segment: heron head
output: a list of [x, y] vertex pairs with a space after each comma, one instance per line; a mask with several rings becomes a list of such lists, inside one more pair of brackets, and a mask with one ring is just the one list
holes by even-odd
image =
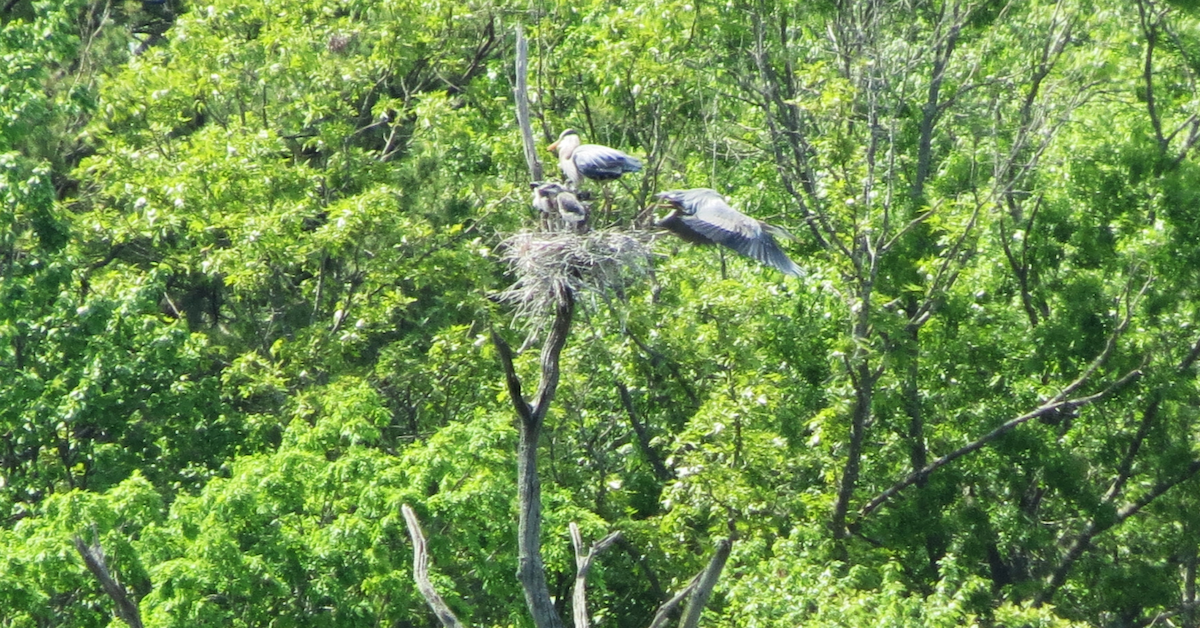
[[695, 208], [689, 204], [685, 202], [683, 191], [677, 190], [659, 193], [655, 196], [662, 201], [660, 207], [666, 207], [686, 215], [691, 215], [695, 213]]
[[556, 182], [538, 182], [534, 185], [536, 192], [544, 196], [548, 196], [552, 197], [564, 192], [565, 190], [562, 185]]
[[555, 142], [548, 146], [548, 150], [553, 151], [557, 150], [561, 146], [563, 146], [572, 142], [576, 144], [580, 142], [577, 132], [573, 129], [568, 128], [562, 132]]

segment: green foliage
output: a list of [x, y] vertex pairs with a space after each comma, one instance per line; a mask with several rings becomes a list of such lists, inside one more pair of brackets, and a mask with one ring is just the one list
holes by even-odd
[[[565, 127], [643, 158], [645, 170], [595, 193], [595, 220], [623, 228], [644, 223], [658, 190], [715, 187], [746, 213], [794, 232], [784, 246], [808, 273], [796, 281], [741, 257], [661, 237], [652, 277], [616, 295], [582, 295], [541, 445], [545, 558], [553, 596], [567, 603], [575, 567], [566, 529], [575, 521], [588, 542], [620, 529], [627, 541], [600, 557], [588, 585], [596, 625], [644, 626], [651, 610], [704, 566], [715, 540], [735, 535], [734, 553], [704, 618], [707, 626], [1065, 626], [1194, 623], [1197, 554], [1195, 324], [1200, 273], [1196, 79], [1200, 20], [1188, 2], [851, 3], [534, 3], [307, 0], [139, 3], [11, 2], [0, 17], [0, 626], [112, 626], [113, 604], [73, 550], [73, 537], [99, 543], [149, 626], [434, 625], [412, 582], [401, 503], [414, 506], [429, 537], [434, 583], [468, 625], [528, 626], [516, 569], [514, 418], [488, 332], [518, 340], [527, 327], [491, 299], [510, 283], [495, 249], [506, 233], [535, 226], [511, 98], [512, 28], [520, 20], [531, 43], [530, 101], [540, 148]], [[529, 396], [539, 367], [536, 335], [515, 361]]]

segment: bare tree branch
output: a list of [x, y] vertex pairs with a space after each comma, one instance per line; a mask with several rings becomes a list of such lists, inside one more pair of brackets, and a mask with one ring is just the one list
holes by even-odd
[[[1010, 236], [1006, 229], [1003, 215], [999, 216], [998, 224], [1000, 231], [1000, 240], [1001, 246], [1018, 282], [1023, 307], [1032, 327], [1037, 327], [1041, 319], [1049, 314], [1044, 309], [1040, 311], [1035, 305], [1030, 286], [1030, 267], [1027, 262], [1027, 254], [1033, 225], [1043, 201], [1043, 195], [1039, 195], [1023, 229], [1022, 248], [1019, 259], [1013, 251], [1009, 242]], [[1006, 199], [1013, 214], [1018, 213], [1015, 200], [1010, 196]]]
[[1178, 367], [1177, 367], [1179, 371], [1185, 371], [1191, 367], [1196, 362], [1197, 358], [1200, 358], [1200, 340], [1197, 340], [1193, 345], [1188, 354]]
[[1143, 412], [1143, 416], [1140, 422], [1139, 428], [1118, 468], [1117, 476], [1106, 492], [1104, 502], [1110, 502], [1119, 495], [1125, 484], [1132, 475], [1134, 461], [1157, 416], [1162, 399], [1161, 394], [1156, 394], [1154, 398]]
[[[1153, 78], [1153, 56], [1158, 41], [1159, 27], [1163, 14], [1153, 9], [1147, 0], [1138, 0], [1137, 5], [1139, 16], [1139, 23], [1146, 42], [1142, 76], [1145, 90], [1145, 99], [1147, 110], [1160, 149], [1164, 152], [1168, 149], [1168, 139], [1164, 136], [1162, 122], [1156, 106]], [[1149, 15], [1153, 11], [1156, 15]]]
[[[965, 245], [973, 232], [983, 207], [983, 203], [977, 203], [973, 212], [962, 232], [951, 247], [943, 255], [943, 259], [933, 279], [930, 283], [922, 303], [915, 311], [910, 314], [908, 328], [919, 328], [928, 320], [931, 315], [939, 293], [950, 288], [958, 277], [958, 270], [951, 271], [951, 264], [956, 261], [962, 262], [971, 255], [970, 251], [963, 253]], [[922, 220], [933, 213], [933, 208], [915, 220]], [[897, 234], [897, 238], [902, 234]]]
[[650, 346], [627, 328], [624, 333], [650, 358], [652, 365], [665, 364], [693, 405], [700, 405], [700, 399], [682, 372], [678, 363], [666, 355]]
[[1116, 349], [1117, 342], [1132, 321], [1135, 303], [1143, 296], [1155, 279], [1150, 276], [1136, 294], [1132, 294], [1132, 283], [1127, 284], [1124, 292], [1125, 314], [1114, 330], [1110, 334], [1102, 351], [1077, 378], [1036, 409], [1008, 421], [971, 443], [939, 458], [921, 470], [912, 473], [873, 499], [860, 510], [859, 521], [900, 491], [915, 483], [922, 481], [933, 471], [958, 458], [980, 449], [988, 443], [1029, 420], [1062, 411], [1069, 411], [1097, 401], [1141, 377], [1145, 363], [1127, 373], [1099, 392], [1081, 397], [1070, 398], [1076, 391], [1090, 380], [1093, 375], [1106, 363]]
[[528, 70], [528, 43], [524, 36], [522, 26], [518, 25], [516, 29], [516, 83], [514, 90], [518, 124], [521, 131], [525, 158], [529, 169], [532, 181], [541, 181], [543, 177], [543, 167], [538, 157], [530, 119], [527, 78]]
[[[933, 133], [942, 109], [940, 90], [946, 75], [946, 70], [956, 45], [963, 24], [969, 11], [963, 11], [960, 2], [954, 2], [949, 26], [943, 34], [943, 22], [940, 18], [935, 33], [935, 40], [933, 46], [934, 57], [928, 91], [928, 97], [922, 108], [917, 165], [911, 194], [914, 199], [920, 199], [924, 194], [924, 186], [929, 176], [932, 160], [932, 143]], [[946, 5], [942, 5], [942, 12], [946, 12]]]
[[716, 551], [705, 569], [699, 576], [696, 587], [686, 605], [679, 623], [679, 628], [697, 628], [701, 614], [708, 601], [731, 552], [732, 538], [727, 538], [718, 542]]
[[73, 545], [84, 561], [87, 568], [99, 581], [104, 591], [113, 601], [116, 607], [116, 615], [132, 628], [142, 628], [143, 624], [140, 615], [138, 605], [127, 590], [111, 572], [107, 564], [106, 555], [99, 543], [95, 529], [93, 529], [93, 540], [91, 544], [86, 543], [79, 535], [73, 536]]
[[1072, 410], [1096, 401], [1140, 378], [1142, 371], [1138, 368], [1127, 373], [1111, 385], [1100, 392], [1087, 396], [1070, 399], [1067, 397], [1091, 376], [1092, 369], [1036, 409], [1006, 422], [975, 441], [937, 459], [919, 471], [912, 473], [875, 497], [862, 508], [858, 517], [860, 521], [902, 490], [921, 480], [939, 468], [957, 459], [980, 449], [1009, 431], [1030, 420], [1057, 412]]
[[688, 584], [660, 606], [655, 615], [649, 627], [650, 628], [662, 628], [667, 622], [671, 612], [697, 587], [701, 573], [697, 575], [690, 580]]
[[434, 588], [429, 578], [428, 567], [427, 543], [416, 514], [408, 504], [404, 504], [401, 509], [408, 529], [414, 552], [413, 565], [414, 578], [417, 584], [418, 590], [425, 599], [444, 628], [462, 628], [462, 625], [448, 606]]
[[628, 389], [623, 382], [617, 381], [616, 384], [622, 403], [628, 414], [640, 448], [656, 477], [661, 481], [666, 481], [672, 477], [671, 472], [667, 469], [658, 453], [652, 446], [646, 429], [639, 419]]
[[537, 628], [561, 628], [562, 623], [549, 592], [541, 552], [540, 540], [542, 519], [540, 497], [540, 482], [537, 472], [537, 448], [546, 413], [556, 391], [560, 375], [559, 358], [569, 333], [574, 311], [574, 298], [570, 291], [563, 289], [556, 296], [555, 317], [541, 353], [541, 377], [536, 395], [536, 402], [532, 405], [524, 399], [520, 381], [513, 365], [511, 347], [493, 330], [492, 338], [502, 364], [510, 397], [519, 418], [518, 469], [518, 491], [519, 509], [518, 532], [518, 578], [522, 585], [528, 607]]
[[522, 387], [520, 380], [515, 370], [511, 348], [496, 331], [492, 328], [491, 337], [500, 358], [506, 379], [506, 386], [515, 410], [522, 423], [529, 422], [532, 418], [532, 409], [523, 396]]
[[1099, 534], [1122, 523], [1172, 488], [1193, 478], [1200, 470], [1200, 459], [1190, 463], [1179, 476], [1170, 480], [1161, 481], [1152, 489], [1137, 500], [1124, 506], [1111, 519], [1102, 522], [1096, 519], [1089, 522], [1072, 544], [1049, 579], [1046, 588], [1042, 590], [1034, 600], [1034, 606], [1039, 607], [1050, 600], [1065, 581], [1073, 564], [1080, 558], [1091, 545], [1092, 539]]
[[[871, 402], [874, 390], [874, 376], [865, 357], [859, 357], [857, 365], [847, 364], [855, 392], [854, 408], [851, 417], [851, 427], [846, 459], [839, 481], [837, 496], [834, 504], [831, 522], [832, 534], [838, 540], [848, 537], [846, 521], [849, 511], [849, 507], [859, 475], [866, 427], [871, 415]], [[859, 335], [856, 329], [855, 339], [866, 338]]]
[[534, 420], [540, 425], [556, 392], [560, 375], [559, 358], [569, 333], [574, 311], [574, 296], [569, 290], [563, 290], [557, 297], [556, 313], [548, 336], [541, 353], [541, 378], [536, 395], [536, 401], [532, 407]]
[[695, 628], [701, 613], [708, 600], [731, 551], [732, 537], [718, 541], [717, 549], [707, 566], [690, 580], [688, 584], [659, 607], [651, 623], [649, 628], [662, 628], [667, 622], [671, 613], [685, 599], [689, 600], [679, 624], [680, 628]]
[[[810, 207], [810, 202], [819, 203], [814, 174], [809, 161], [813, 151], [800, 129], [795, 105], [788, 104], [787, 100], [793, 99], [796, 94], [789, 93], [786, 97], [780, 94], [780, 81], [769, 60], [765, 40], [765, 27], [761, 10], [754, 13], [755, 43], [753, 55], [762, 85], [757, 91], [761, 100], [759, 104], [763, 111], [777, 168], [784, 186], [797, 203], [815, 240], [823, 248], [837, 247], [849, 258], [849, 250], [836, 237], [836, 233], [825, 217], [821, 209]], [[803, 193], [793, 185], [793, 176], [800, 181]], [[783, 150], [785, 146], [791, 149], [792, 157], [790, 162]], [[791, 74], [787, 73], [785, 80], [791, 80]]]
[[585, 552], [580, 531], [576, 523], [572, 522], [569, 526], [571, 538], [575, 552], [577, 571], [573, 595], [573, 616], [575, 628], [588, 628], [589, 624], [587, 609], [586, 581], [592, 565], [596, 556], [618, 540], [622, 534], [618, 531], [611, 533], [593, 545]]
[[[1035, 598], [1035, 604], [1040, 605], [1049, 601], [1064, 583], [1073, 565], [1091, 546], [1092, 539], [1099, 534], [1118, 525], [1175, 486], [1189, 480], [1200, 471], [1200, 460], [1194, 460], [1176, 479], [1158, 482], [1154, 488], [1137, 500], [1116, 511], [1116, 515], [1106, 520], [1093, 518], [1072, 542], [1047, 582], [1047, 587]], [[1138, 430], [1134, 436], [1124, 457], [1118, 467], [1116, 477], [1106, 492], [1102, 504], [1111, 507], [1133, 474], [1133, 465], [1144, 441], [1157, 418], [1165, 391], [1157, 390], [1143, 412]], [[1181, 363], [1175, 367], [1178, 372], [1185, 372], [1196, 358], [1200, 344], [1198, 342]]]

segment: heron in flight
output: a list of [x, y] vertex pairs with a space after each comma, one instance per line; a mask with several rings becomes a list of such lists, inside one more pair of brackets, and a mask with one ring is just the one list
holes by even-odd
[[788, 257], [776, 241], [776, 237], [795, 239], [786, 230], [749, 217], [730, 207], [717, 191], [705, 187], [685, 190], [672, 190], [656, 195], [671, 207], [670, 213], [655, 224], [668, 230], [689, 242], [703, 244], [719, 244], [774, 268], [788, 275], [799, 277], [803, 275], [802, 269]]
[[571, 128], [562, 132], [557, 140], [547, 148], [558, 153], [560, 170], [577, 190], [583, 178], [603, 182], [619, 179], [624, 173], [641, 171], [642, 165], [640, 160], [621, 151], [606, 146], [591, 144], [582, 144], [578, 133]]

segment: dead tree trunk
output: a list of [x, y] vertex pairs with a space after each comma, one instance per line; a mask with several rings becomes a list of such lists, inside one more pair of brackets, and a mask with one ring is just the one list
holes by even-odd
[[108, 566], [106, 556], [98, 540], [94, 538], [91, 544], [86, 543], [80, 536], [74, 536], [73, 541], [74, 546], [84, 561], [87, 568], [99, 581], [104, 591], [114, 601], [117, 616], [132, 628], [142, 628], [143, 624], [140, 615], [138, 605], [122, 583], [112, 574]]
[[[549, 591], [541, 550], [541, 491], [538, 470], [538, 447], [547, 412], [556, 392], [560, 378], [560, 359], [575, 313], [575, 294], [565, 285], [556, 285], [553, 289], [554, 315], [540, 355], [540, 381], [531, 402], [526, 399], [509, 344], [493, 329], [492, 339], [505, 375], [506, 387], [518, 419], [519, 437], [517, 453], [518, 533], [518, 579], [521, 583], [527, 607], [537, 628], [563, 628], [563, 623]], [[651, 626], [659, 627], [686, 597], [689, 601], [680, 621], [681, 628], [696, 628], [701, 613], [729, 556], [732, 539], [724, 539], [706, 568], [683, 590], [660, 607]], [[425, 541], [414, 512], [406, 504], [403, 511], [414, 547], [414, 575], [420, 591], [445, 628], [458, 628], [462, 626], [429, 582]], [[516, 76], [514, 92], [526, 157], [532, 181], [539, 180], [542, 173], [534, 145], [526, 93], [527, 45], [518, 26]], [[584, 551], [582, 538], [576, 525], [570, 524], [576, 554], [577, 572], [573, 600], [574, 628], [587, 628], [586, 579], [597, 554], [619, 539], [619, 532], [611, 534]]]
[[414, 511], [405, 503], [402, 510], [414, 549], [413, 569], [419, 592], [422, 594], [444, 628], [462, 628], [462, 624], [434, 588], [428, 574], [428, 557], [426, 540]]
[[541, 378], [533, 405], [526, 401], [513, 363], [511, 348], [498, 334], [493, 333], [492, 338], [502, 362], [508, 390], [519, 420], [518, 469], [518, 494], [519, 506], [518, 539], [519, 565], [517, 574], [524, 590], [527, 604], [538, 628], [561, 628], [562, 622], [553, 604], [546, 581], [540, 546], [541, 524], [540, 484], [537, 472], [537, 448], [546, 413], [556, 391], [560, 375], [559, 365], [560, 355], [570, 329], [574, 311], [574, 296], [564, 289], [557, 297], [557, 306], [554, 319], [541, 353]]
[[518, 124], [522, 134], [524, 153], [533, 183], [543, 179], [543, 168], [537, 155], [533, 132], [531, 128], [527, 81], [528, 65], [528, 45], [523, 33], [522, 27], [518, 25], [516, 29], [516, 72], [514, 94]]
[[575, 523], [570, 523], [570, 530], [573, 546], [575, 551], [577, 572], [573, 595], [573, 612], [574, 628], [589, 628], [590, 623], [587, 611], [586, 582], [588, 574], [597, 555], [620, 538], [621, 532], [613, 532], [593, 545], [585, 553], [581, 534], [578, 527]]

